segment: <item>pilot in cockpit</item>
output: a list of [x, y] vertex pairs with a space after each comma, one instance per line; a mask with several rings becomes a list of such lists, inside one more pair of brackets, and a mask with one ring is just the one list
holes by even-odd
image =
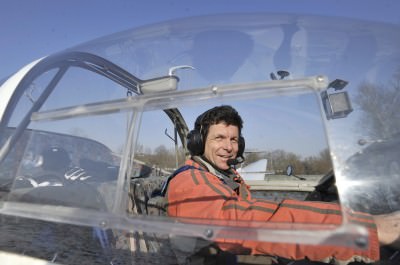
[[[232, 166], [242, 158], [245, 144], [244, 138], [241, 133], [243, 122], [238, 112], [230, 106], [222, 105], [206, 111], [197, 118], [193, 129], [188, 135], [188, 146], [191, 156], [169, 181], [165, 191], [168, 204], [167, 212], [169, 216], [203, 219], [210, 219], [291, 223], [322, 224], [340, 225], [342, 221], [342, 207], [336, 203], [301, 201], [288, 199], [278, 202], [252, 198], [249, 188], [241, 177]], [[370, 243], [367, 249], [357, 250], [341, 246], [302, 245], [298, 244], [258, 242], [253, 241], [223, 242], [217, 242], [220, 249], [240, 253], [244, 249], [251, 254], [260, 254], [285, 258], [293, 260], [300, 260], [304, 259], [337, 264], [343, 264], [355, 261], [363, 261], [367, 263], [379, 260], [380, 246], [387, 245], [400, 247], [400, 212], [390, 214], [373, 216], [366, 213], [352, 213], [349, 221], [364, 225], [370, 233]]]

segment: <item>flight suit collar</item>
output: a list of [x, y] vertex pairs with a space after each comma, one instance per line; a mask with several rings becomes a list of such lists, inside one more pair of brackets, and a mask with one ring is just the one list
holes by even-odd
[[195, 156], [191, 158], [205, 168], [211, 173], [216, 176], [223, 182], [235, 191], [239, 188], [240, 184], [234, 180], [239, 179], [240, 179], [236, 173], [231, 169], [225, 171], [219, 170], [214, 166], [213, 165], [213, 164], [203, 157], [197, 156]]

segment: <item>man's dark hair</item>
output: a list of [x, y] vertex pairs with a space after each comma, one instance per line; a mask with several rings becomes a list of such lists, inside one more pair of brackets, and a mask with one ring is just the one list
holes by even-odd
[[190, 152], [191, 156], [203, 155], [204, 151], [206, 138], [208, 134], [210, 126], [222, 123], [229, 125], [237, 126], [239, 131], [239, 147], [237, 155], [243, 162], [243, 155], [245, 147], [245, 141], [241, 134], [243, 123], [242, 119], [236, 110], [232, 107], [228, 105], [221, 105], [208, 110], [202, 114], [196, 119], [194, 129], [188, 133], [187, 138], [187, 147]]
[[196, 120], [194, 129], [200, 132], [204, 140], [206, 139], [210, 126], [215, 124], [224, 123], [228, 125], [233, 125], [239, 127], [239, 135], [241, 135], [241, 131], [243, 126], [243, 122], [241, 117], [237, 111], [231, 106], [227, 105], [221, 105], [208, 110], [199, 116]]

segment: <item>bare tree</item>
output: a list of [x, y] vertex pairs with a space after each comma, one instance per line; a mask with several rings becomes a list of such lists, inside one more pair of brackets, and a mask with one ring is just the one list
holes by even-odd
[[332, 169], [332, 164], [329, 149], [325, 149], [320, 152], [318, 156], [311, 156], [304, 159], [303, 164], [304, 168], [304, 172], [303, 173], [307, 175], [320, 174], [324, 174], [328, 172], [328, 171]]
[[288, 165], [292, 165], [295, 169], [296, 170], [296, 174], [299, 174], [304, 172], [304, 167], [300, 156], [291, 152], [287, 152], [283, 150], [279, 149], [278, 150], [274, 150], [270, 152], [269, 153], [268, 151], [266, 156], [269, 161], [269, 170], [273, 170], [277, 173], [283, 173]]
[[245, 156], [245, 164], [249, 164], [253, 162], [257, 161], [263, 158], [266, 158], [262, 156], [265, 156], [265, 153], [253, 152], [249, 152], [251, 153], [246, 153]]
[[359, 86], [357, 95], [354, 101], [360, 108], [363, 112], [360, 122], [360, 126], [369, 133], [370, 136], [378, 138], [386, 138], [400, 131], [400, 113], [397, 108], [400, 104], [400, 68], [393, 76], [392, 80], [386, 85], [375, 84], [368, 82], [364, 82]]

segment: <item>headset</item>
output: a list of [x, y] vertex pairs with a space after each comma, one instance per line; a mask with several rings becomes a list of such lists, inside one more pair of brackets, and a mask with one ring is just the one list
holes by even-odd
[[[208, 131], [210, 125], [203, 126], [204, 120], [209, 114], [213, 109], [211, 109], [200, 115], [196, 120], [194, 129], [189, 132], [187, 136], [187, 147], [189, 151], [192, 156], [198, 156], [204, 154], [205, 142], [206, 133], [204, 130]], [[238, 144], [237, 163], [234, 164], [240, 163], [244, 160], [243, 155], [245, 147], [245, 140], [243, 136], [239, 134]], [[203, 127], [207, 127], [206, 129]]]

